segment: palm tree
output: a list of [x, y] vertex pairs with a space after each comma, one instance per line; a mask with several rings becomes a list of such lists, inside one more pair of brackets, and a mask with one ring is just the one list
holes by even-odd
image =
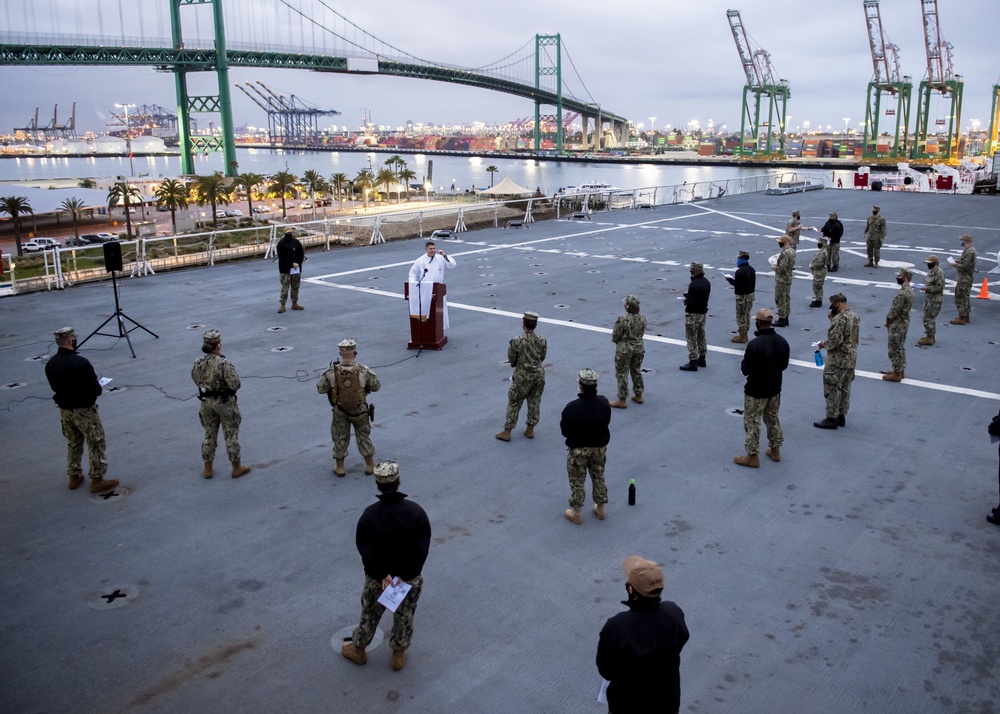
[[281, 171], [273, 175], [269, 188], [271, 194], [281, 198], [282, 210], [282, 218], [286, 221], [286, 198], [291, 194], [299, 180], [297, 176], [287, 171]]
[[486, 168], [486, 170], [491, 176], [491, 189], [494, 184], [494, 174], [500, 170], [494, 165], [491, 165]]
[[380, 169], [375, 179], [375, 183], [377, 186], [381, 186], [385, 187], [387, 202], [391, 197], [390, 191], [397, 178], [395, 173], [389, 169]]
[[91, 189], [96, 188], [96, 183], [94, 179], [90, 178], [83, 178], [78, 181], [78, 187], [82, 188]]
[[177, 234], [176, 221], [176, 209], [185, 210], [188, 206], [189, 193], [186, 184], [181, 181], [174, 179], [166, 179], [157, 186], [154, 190], [153, 195], [158, 206], [166, 207], [170, 211], [172, 224], [173, 233]]
[[367, 209], [368, 203], [368, 191], [375, 186], [375, 178], [368, 169], [362, 169], [355, 178], [353, 182], [354, 189], [361, 191], [363, 199], [363, 207]]
[[213, 228], [217, 228], [217, 204], [229, 205], [231, 199], [230, 188], [221, 172], [217, 171], [210, 175], [198, 177], [194, 184], [193, 189], [196, 200], [199, 205], [211, 204]]
[[325, 190], [327, 186], [326, 181], [322, 175], [318, 172], [310, 169], [304, 172], [303, 179], [306, 190], [312, 200], [312, 216], [315, 220], [316, 212], [316, 208], [315, 204], [317, 192]]
[[397, 174], [399, 170], [407, 164], [399, 155], [391, 155], [383, 164], [390, 167], [392, 167]]
[[263, 176], [259, 174], [250, 172], [246, 172], [238, 175], [233, 179], [234, 186], [241, 187], [245, 189], [247, 193], [248, 207], [248, 214], [253, 217], [253, 213], [252, 196], [254, 188], [264, 182]]
[[124, 206], [128, 238], [131, 238], [131, 213], [130, 206], [133, 205], [141, 204], [142, 200], [139, 190], [124, 180], [114, 183], [111, 187], [108, 194], [108, 205], [109, 211], [116, 206], [120, 204]]
[[331, 186], [336, 193], [337, 198], [339, 202], [339, 210], [343, 211], [343, 194], [351, 188], [351, 180], [343, 173], [335, 173], [330, 176], [329, 182]]
[[26, 214], [34, 214], [27, 197], [11, 196], [0, 198], [0, 213], [8, 213], [13, 221], [16, 249], [18, 258], [22, 255], [20, 216]]
[[403, 185], [407, 193], [407, 201], [411, 200], [409, 192], [410, 188], [410, 181], [416, 178], [417, 174], [412, 170], [407, 168], [402, 168], [397, 175], [398, 179]]
[[73, 222], [74, 232], [77, 244], [79, 242], [79, 236], [78, 221], [85, 209], [85, 204], [83, 200], [75, 198], [65, 199], [60, 206], [60, 209], [70, 215]]

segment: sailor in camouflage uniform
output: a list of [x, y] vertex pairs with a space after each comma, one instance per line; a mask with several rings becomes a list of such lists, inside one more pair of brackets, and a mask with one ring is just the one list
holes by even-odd
[[825, 239], [821, 237], [818, 241], [818, 251], [810, 263], [813, 279], [813, 301], [810, 305], [811, 308], [815, 308], [822, 307], [824, 284], [828, 269], [828, 253]]
[[775, 300], [779, 318], [774, 324], [775, 327], [789, 327], [790, 303], [790, 292], [795, 264], [796, 252], [791, 246], [791, 239], [786, 234], [777, 239], [781, 250], [774, 269], [775, 283]]
[[579, 394], [577, 399], [566, 405], [561, 416], [560, 427], [568, 448], [567, 469], [571, 492], [568, 509], [564, 512], [565, 518], [578, 525], [582, 524], [582, 509], [585, 499], [585, 482], [589, 470], [592, 483], [593, 510], [600, 521], [605, 519], [605, 509], [608, 499], [605, 477], [606, 452], [610, 437], [611, 408], [607, 398], [597, 393], [597, 373], [590, 369], [584, 369], [579, 372]]
[[623, 302], [627, 314], [618, 318], [612, 332], [612, 340], [616, 345], [614, 361], [617, 381], [617, 401], [609, 403], [611, 407], [625, 409], [627, 405], [629, 375], [631, 375], [633, 386], [632, 400], [639, 404], [643, 403], [644, 382], [641, 369], [644, 356], [643, 336], [647, 325], [646, 317], [640, 314], [640, 299], [634, 295], [628, 295]]
[[887, 233], [887, 226], [885, 218], [880, 215], [880, 207], [876, 205], [873, 208], [872, 215], [867, 218], [864, 236], [866, 240], [866, 246], [868, 261], [864, 266], [877, 268], [880, 260], [880, 250]]
[[973, 239], [971, 235], [962, 235], [961, 240], [963, 251], [958, 261], [948, 260], [957, 270], [957, 274], [955, 290], [955, 300], [958, 316], [950, 321], [950, 324], [959, 325], [969, 324], [971, 307], [970, 298], [972, 283], [976, 265], [977, 254], [972, 245]]
[[350, 432], [353, 424], [358, 449], [365, 461], [365, 475], [373, 475], [375, 464], [373, 458], [375, 450], [370, 438], [372, 413], [375, 409], [367, 404], [367, 395], [380, 390], [380, 383], [374, 372], [366, 366], [356, 362], [357, 344], [354, 339], [345, 339], [338, 343], [340, 359], [330, 365], [317, 383], [317, 392], [327, 395], [333, 411], [331, 430], [333, 442], [334, 474], [342, 478], [346, 473], [344, 464], [350, 440]]
[[822, 421], [814, 422], [815, 427], [825, 429], [835, 429], [846, 425], [846, 415], [849, 409], [851, 388], [855, 373], [860, 327], [860, 319], [848, 306], [846, 296], [840, 292], [830, 297], [830, 323], [826, 340], [818, 343], [820, 349], [826, 348], [827, 354], [823, 370], [823, 385], [826, 404], [826, 416]]
[[220, 424], [223, 432], [228, 457], [232, 465], [232, 478], [237, 478], [250, 472], [251, 467], [241, 465], [241, 451], [238, 439], [241, 415], [237, 402], [237, 392], [242, 384], [235, 368], [221, 353], [221, 333], [215, 329], [204, 332], [202, 350], [206, 354], [195, 361], [191, 375], [199, 390], [198, 398], [201, 402], [199, 417], [206, 433], [202, 446], [202, 454], [204, 465], [203, 478], [210, 479], [214, 475], [213, 464]]
[[534, 437], [534, 426], [538, 423], [540, 414], [540, 403], [545, 384], [545, 375], [543, 363], [547, 353], [547, 343], [545, 338], [534, 332], [539, 318], [538, 314], [528, 310], [522, 317], [522, 334], [510, 340], [507, 354], [509, 363], [514, 369], [511, 386], [508, 393], [508, 403], [503, 431], [497, 433], [495, 438], [507, 442], [511, 441], [511, 430], [516, 426], [521, 406], [527, 399], [527, 426], [524, 435], [530, 439]]
[[888, 355], [892, 365], [892, 371], [883, 375], [882, 380], [893, 382], [900, 382], [905, 376], [906, 357], [905, 352], [905, 341], [910, 319], [910, 311], [912, 307], [914, 292], [910, 284], [912, 273], [906, 269], [900, 269], [896, 279], [900, 287], [892, 303], [884, 325], [888, 330]]
[[943, 292], [945, 285], [945, 276], [939, 265], [939, 261], [937, 255], [930, 255], [925, 261], [928, 270], [925, 280], [925, 285], [920, 290], [925, 293], [923, 316], [923, 324], [926, 335], [916, 342], [918, 346], [931, 346], [935, 344], [936, 326], [936, 318], [941, 310], [943, 299]]
[[58, 351], [45, 365], [45, 374], [54, 394], [53, 398], [60, 410], [62, 432], [68, 441], [67, 460], [68, 489], [75, 490], [84, 482], [82, 467], [82, 457], [84, 445], [88, 446], [89, 451], [90, 493], [99, 493], [113, 489], [119, 484], [118, 480], [104, 478], [108, 467], [105, 434], [96, 403], [97, 398], [102, 392], [102, 387], [90, 362], [76, 352], [77, 336], [73, 327], [64, 327], [54, 333]]

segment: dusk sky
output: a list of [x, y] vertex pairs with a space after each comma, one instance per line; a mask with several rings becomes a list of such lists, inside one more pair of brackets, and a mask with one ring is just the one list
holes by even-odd
[[[335, 3], [331, 0], [224, 0], [229, 43], [281, 44], [307, 50], [310, 45], [331, 54], [334, 40], [322, 27], [343, 33], [347, 25], [329, 12], [334, 7], [359, 27], [409, 54], [453, 66], [480, 67], [506, 56], [531, 41], [535, 34], [562, 34], [565, 69], [571, 62], [600, 106], [649, 127], [653, 116], [656, 128], [692, 122], [739, 127], [744, 77], [725, 11], [738, 8], [752, 42], [769, 51], [778, 76], [790, 80], [789, 125], [843, 129], [847, 117], [854, 128], [863, 122], [867, 84], [873, 73], [862, 0], [637, 0], [624, 4], [595, 0], [505, 0], [501, 3], [403, 2]], [[229, 75], [232, 83], [259, 80], [287, 95], [293, 93], [312, 104], [343, 112], [328, 123], [358, 127], [366, 109], [375, 124], [398, 126], [409, 120], [425, 123], [501, 123], [534, 114], [530, 102], [494, 92], [421, 80], [277, 70], [233, 69]], [[0, 67], [0, 85], [7, 89], [0, 111], [0, 133], [27, 124], [37, 104], [44, 124], [58, 102], [61, 120], [78, 101], [78, 130], [102, 131], [114, 103], [157, 104], [176, 110], [172, 75], [145, 68], [59, 67]], [[4, 0], [0, 14], [0, 42], [19, 42], [12, 32], [170, 37], [165, 0]], [[938, 0], [941, 36], [954, 45], [954, 70], [965, 78], [962, 132], [976, 119], [988, 128], [992, 87], [1000, 81], [1000, 0]], [[887, 39], [899, 46], [902, 70], [913, 77], [914, 97], [911, 126], [916, 113], [916, 86], [927, 73], [920, 0], [882, 0], [880, 8]], [[235, 124], [266, 124], [263, 111], [234, 89]], [[932, 119], [946, 118], [951, 103], [936, 97], [931, 102]], [[193, 79], [194, 93], [210, 93], [205, 74]], [[198, 15], [200, 36], [209, 36], [207, 14]], [[185, 24], [185, 40], [195, 36], [194, 24]], [[359, 30], [347, 29], [349, 40], [361, 37]]]

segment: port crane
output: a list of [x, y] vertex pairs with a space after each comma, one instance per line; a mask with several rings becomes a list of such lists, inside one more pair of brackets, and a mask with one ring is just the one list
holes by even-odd
[[268, 123], [269, 142], [273, 146], [279, 143], [300, 144], [317, 142], [320, 134], [318, 119], [323, 116], [339, 116], [341, 111], [320, 109], [305, 102], [293, 94], [288, 98], [275, 92], [259, 81], [255, 83], [247, 82], [243, 85], [236, 83], [236, 87], [267, 113]]
[[[964, 83], [962, 75], [954, 75], [952, 57], [953, 45], [942, 39], [940, 32], [937, 0], [921, 0], [927, 62], [927, 77], [919, 84], [915, 136], [914, 158], [934, 158], [950, 162], [958, 162], [958, 156], [962, 102]], [[940, 118], [935, 121], [935, 133], [939, 134], [938, 128], [947, 125], [947, 131], [944, 145], [939, 140], [936, 153], [928, 151], [928, 135], [930, 131], [930, 114], [931, 96], [936, 92], [943, 98], [950, 98], [950, 110], [946, 119]]]
[[863, 157], [867, 159], [879, 157], [878, 146], [883, 97], [886, 98], [885, 115], [895, 117], [895, 128], [894, 137], [887, 154], [892, 158], [909, 158], [907, 143], [912, 89], [912, 78], [901, 73], [897, 46], [889, 42], [884, 34], [878, 0], [864, 0], [864, 9], [875, 75], [868, 86], [863, 142]]
[[[1000, 80], [998, 83], [993, 86], [990, 128], [986, 146], [986, 153], [991, 156], [996, 152], [1000, 152], [1000, 137], [997, 136], [1000, 131]], [[997, 167], [995, 163], [995, 171]]]
[[[727, 10], [727, 16], [746, 77], [747, 83], [744, 87], [740, 139], [740, 144], [736, 151], [737, 155], [785, 154], [785, 142], [786, 107], [790, 92], [788, 81], [784, 79], [775, 80], [775, 73], [768, 52], [761, 48], [751, 51], [748, 37], [742, 22], [739, 10]], [[767, 122], [761, 123], [762, 105], [767, 102]], [[746, 148], [748, 134], [753, 137], [753, 149]], [[775, 139], [775, 121], [777, 121], [777, 139]], [[751, 95], [753, 99], [753, 107], [749, 106]]]

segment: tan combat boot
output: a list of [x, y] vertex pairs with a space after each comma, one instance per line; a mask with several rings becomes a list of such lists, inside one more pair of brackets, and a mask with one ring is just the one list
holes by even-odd
[[731, 342], [736, 343], [740, 343], [740, 344], [748, 342], [747, 333], [741, 333], [731, 338]]
[[526, 438], [533, 439], [534, 437], [534, 425], [528, 424], [526, 427], [524, 434]]
[[297, 303], [298, 302], [293, 302], [291, 310], [304, 310], [304, 307]]
[[100, 478], [91, 478], [90, 493], [94, 494], [112, 490], [119, 484], [119, 481], [114, 479], [105, 479], [98, 477]]
[[502, 441], [509, 442], [511, 441], [511, 430], [506, 428], [502, 431], [495, 434], [497, 439]]
[[617, 400], [610, 403], [611, 408], [626, 409], [627, 407], [627, 403], [624, 398], [622, 398]]
[[393, 671], [400, 671], [404, 668], [406, 660], [406, 650], [392, 650], [391, 667]]
[[285, 303], [280, 303], [280, 305], [278, 311], [279, 314], [286, 312], [286, 310]]
[[213, 478], [214, 474], [213, 461], [205, 461], [204, 466], [203, 475], [205, 479], [209, 479]]
[[926, 336], [919, 339], [917, 343], [916, 342], [917, 346], [931, 346], [935, 344], [935, 337]]
[[346, 658], [358, 665], [363, 665], [367, 663], [367, 655], [365, 649], [356, 647], [350, 639], [347, 639], [342, 646], [342, 655]]
[[77, 475], [73, 476], [69, 476], [68, 483], [68, 490], [75, 490], [81, 485], [82, 485], [85, 479], [82, 475]]
[[780, 447], [776, 446], [769, 446], [766, 450], [766, 454], [772, 461], [776, 462], [780, 462], [781, 458], [780, 451]]
[[901, 381], [904, 373], [900, 372], [891, 371], [881, 376], [884, 381], [893, 382], [897, 383]]
[[600, 504], [594, 503], [593, 509], [598, 519], [604, 521], [606, 516], [605, 509], [605, 504]]
[[364, 456], [365, 466], [365, 475], [373, 475], [374, 473], [375, 464], [372, 456]]
[[759, 468], [759, 456], [755, 454], [751, 455], [741, 456], [734, 457], [734, 463], [738, 465], [745, 466], [752, 468]]
[[564, 514], [566, 518], [575, 524], [580, 525], [583, 523], [581, 511], [583, 507], [573, 507], [565, 510]]
[[335, 459], [335, 466], [332, 472], [338, 477], [344, 477], [346, 473], [345, 468], [344, 459]]
[[641, 404], [644, 402], [643, 397], [641, 393], [637, 393], [633, 395], [632, 400], [633, 401], [639, 404]]
[[949, 324], [958, 325], [963, 325], [968, 324], [969, 320], [965, 317], [959, 316], [949, 321]]
[[232, 471], [231, 475], [233, 479], [238, 478], [250, 472], [252, 467], [248, 466], [242, 466], [239, 460], [232, 462]]

